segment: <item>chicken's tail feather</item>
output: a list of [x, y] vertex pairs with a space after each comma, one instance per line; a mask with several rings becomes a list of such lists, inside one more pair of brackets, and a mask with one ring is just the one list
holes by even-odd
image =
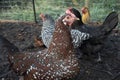
[[[111, 12], [106, 18], [104, 22], [103, 23], [103, 24], [107, 24], [113, 22], [115, 22], [118, 20], [118, 16], [117, 12]], [[116, 21], [115, 21], [115, 20], [116, 20]]]
[[100, 28], [97, 28], [98, 32], [97, 31], [97, 35], [95, 35], [94, 39], [98, 39], [96, 40], [102, 39], [107, 37], [105, 36], [108, 36], [117, 25], [118, 23], [118, 14], [115, 12], [111, 12], [106, 18], [102, 25], [98, 27]]
[[103, 23], [102, 27], [101, 28], [102, 30], [101, 31], [103, 35], [109, 34], [117, 25], [118, 23], [118, 14], [115, 12], [111, 12], [106, 18], [104, 22]]
[[118, 22], [118, 16], [117, 12], [111, 12], [106, 18], [104, 22], [103, 21], [103, 25], [108, 26], [107, 28], [109, 29], [106, 29], [106, 32], [108, 32], [115, 28], [117, 26]]

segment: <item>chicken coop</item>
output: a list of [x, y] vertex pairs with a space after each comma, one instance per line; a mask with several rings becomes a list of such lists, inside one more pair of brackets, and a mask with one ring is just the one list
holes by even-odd
[[[118, 24], [111, 34], [107, 37], [104, 43], [103, 49], [100, 51], [102, 59], [102, 62], [98, 63], [99, 62], [94, 61], [94, 59], [90, 60], [85, 56], [85, 59], [83, 58], [79, 60], [81, 69], [80, 70], [80, 74], [74, 78], [69, 80], [120, 80], [120, 0], [0, 0], [0, 35], [4, 36], [7, 40], [14, 44], [19, 50], [21, 52], [34, 52], [40, 50], [42, 50], [46, 48], [44, 44], [42, 42], [42, 47], [39, 45], [40, 43], [38, 36], [41, 36], [41, 31], [43, 24], [41, 17], [40, 19], [40, 15], [41, 13], [46, 14], [48, 14], [52, 16], [54, 20], [58, 19], [58, 17], [64, 14], [65, 14], [66, 9], [73, 7], [79, 11], [82, 15], [82, 10], [81, 10], [85, 5], [89, 10], [90, 16], [90, 20], [94, 22], [104, 22], [109, 13], [114, 12], [114, 11], [118, 13], [118, 17], [119, 19]], [[2, 41], [0, 40], [0, 52], [2, 55], [2, 57], [0, 53], [0, 62], [0, 80], [25, 80], [23, 79], [18, 79], [22, 76], [17, 76], [20, 74], [18, 74], [11, 69], [11, 65], [6, 62], [6, 57], [3, 57], [4, 52], [6, 55], [5, 51], [1, 51], [5, 49], [4, 47], [1, 47]], [[98, 32], [93, 33], [98, 35]], [[94, 55], [95, 59], [97, 54]], [[92, 42], [97, 42], [96, 40]], [[25, 74], [27, 73], [22, 73]]]

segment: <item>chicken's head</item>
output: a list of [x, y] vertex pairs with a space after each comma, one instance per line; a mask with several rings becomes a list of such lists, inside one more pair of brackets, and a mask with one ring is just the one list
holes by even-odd
[[67, 14], [62, 21], [63, 21], [64, 25], [71, 26], [72, 25], [74, 21], [78, 20], [80, 19], [75, 16], [72, 16], [68, 14]]
[[80, 19], [81, 21], [81, 15], [79, 11], [77, 9], [73, 8], [68, 8], [65, 13], [71, 15], [72, 17], [76, 17]]
[[89, 12], [89, 9], [87, 7], [83, 7], [81, 10], [82, 14], [85, 14]]
[[39, 16], [42, 20], [43, 22], [45, 19], [45, 15], [41, 13]]
[[53, 20], [51, 16], [48, 14], [44, 14], [42, 12], [39, 16], [42, 20], [43, 21], [49, 20]]

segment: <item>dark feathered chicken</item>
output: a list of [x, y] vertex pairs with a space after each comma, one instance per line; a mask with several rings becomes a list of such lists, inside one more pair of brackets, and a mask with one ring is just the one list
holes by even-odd
[[49, 48], [43, 51], [33, 52], [28, 52], [21, 54], [17, 55], [13, 55], [9, 56], [10, 62], [10, 63], [14, 64], [12, 66], [15, 71], [22, 75], [24, 75], [25, 79], [23, 80], [66, 80], [75, 76], [79, 71], [79, 63], [78, 58], [76, 58], [72, 41], [71, 35], [68, 27], [67, 27], [63, 24], [62, 19], [65, 17], [63, 16], [57, 20], [55, 26], [55, 30], [53, 34], [53, 37], [50, 44]]
[[[84, 41], [80, 47], [80, 50], [85, 54], [90, 55], [94, 53], [98, 53], [103, 47], [104, 46], [104, 42], [107, 37], [110, 33], [116, 26], [118, 23], [118, 14], [116, 12], [112, 12], [108, 15], [103, 23], [103, 24], [98, 27], [89, 26], [84, 24], [83, 23], [81, 17], [81, 13], [80, 15], [79, 11], [74, 8], [68, 8], [70, 9], [66, 10], [66, 14], [68, 14], [65, 19], [64, 18], [64, 22], [67, 22], [64, 24], [68, 24], [69, 26], [71, 26], [76, 29], [82, 32], [89, 33], [92, 37], [89, 39]], [[72, 21], [68, 18], [67, 17], [72, 17], [70, 18], [78, 17], [79, 19], [80, 20]], [[73, 23], [71, 24], [68, 23]]]
[[10, 65], [8, 59], [8, 55], [11, 54], [18, 52], [19, 52], [18, 48], [13, 44], [8, 41], [7, 39], [0, 35], [0, 80], [1, 78], [8, 79], [17, 79], [17, 77], [10, 69]]

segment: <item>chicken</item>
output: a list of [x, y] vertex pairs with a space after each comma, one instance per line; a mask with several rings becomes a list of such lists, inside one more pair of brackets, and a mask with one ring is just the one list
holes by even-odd
[[6, 38], [1, 35], [0, 36], [0, 63], [1, 61], [0, 66], [0, 79], [4, 78], [5, 79], [16, 79], [17, 80], [18, 78], [16, 74], [9, 68], [10, 66], [8, 59], [8, 54], [10, 54], [14, 53], [19, 52], [19, 49], [13, 44], [9, 42]]
[[[41, 35], [43, 43], [44, 43], [47, 48], [48, 48], [50, 43], [52, 39], [53, 33], [55, 28], [55, 24], [54, 19], [49, 15], [47, 14], [43, 15], [45, 14], [40, 14], [40, 16], [43, 21], [43, 25], [41, 33], [43, 35]], [[88, 37], [90, 37], [88, 33], [83, 33], [78, 30], [72, 29], [71, 32], [72, 37], [73, 41], [74, 48], [77, 50], [75, 50], [78, 58], [82, 57], [81, 56], [81, 54], [78, 47], [80, 46], [84, 39], [85, 40], [90, 38]], [[74, 18], [76, 20], [79, 18]]]
[[9, 60], [12, 65], [11, 65], [15, 72], [19, 73], [19, 74], [24, 76], [24, 80], [66, 80], [73, 77], [79, 73], [80, 69], [79, 65], [79, 61], [77, 57], [75, 56], [74, 47], [73, 47], [71, 35], [68, 27], [63, 24], [62, 20], [64, 17], [65, 16], [61, 16], [55, 23], [55, 30], [53, 34], [53, 37], [50, 44], [49, 48], [42, 51], [32, 52], [26, 52], [18, 55], [18, 54], [13, 55], [9, 55]]
[[[81, 52], [87, 55], [91, 56], [91, 54], [95, 54], [100, 52], [103, 48], [104, 47], [104, 43], [105, 39], [109, 36], [110, 32], [115, 28], [118, 23], [118, 14], [116, 12], [112, 12], [108, 15], [103, 23], [103, 24], [98, 27], [89, 26], [84, 24], [82, 21], [81, 16], [79, 12], [79, 11], [74, 8], [70, 8], [66, 10], [66, 14], [68, 14], [63, 20], [65, 24], [66, 24], [73, 27], [74, 28], [82, 32], [89, 33], [92, 37], [87, 40], [84, 41], [80, 47]], [[80, 20], [72, 21], [71, 22], [71, 18], [75, 18], [73, 17], [78, 17], [79, 19]], [[98, 57], [98, 61], [101, 61], [100, 57], [99, 59]]]
[[[49, 15], [47, 14], [43, 15], [45, 14], [41, 14], [40, 17], [41, 17], [43, 21], [43, 25], [41, 33], [42, 34], [41, 37], [42, 35], [42, 40], [46, 47], [48, 48], [53, 36], [53, 33], [55, 28], [55, 24], [54, 19]], [[83, 33], [77, 30], [73, 29], [72, 28], [71, 33], [73, 41], [73, 44], [75, 48], [76, 48], [81, 45], [82, 41], [88, 39], [90, 38], [88, 37], [90, 37], [88, 33]], [[78, 19], [77, 17], [76, 19]]]
[[90, 13], [88, 8], [87, 7], [83, 7], [81, 10], [82, 14], [82, 20], [84, 24], [88, 24], [90, 21]]
[[90, 18], [90, 12], [88, 7], [82, 7], [81, 11], [82, 13], [82, 21], [85, 25], [86, 24], [94, 26], [97, 26], [102, 25], [102, 22], [94, 22], [92, 21], [91, 23]]

